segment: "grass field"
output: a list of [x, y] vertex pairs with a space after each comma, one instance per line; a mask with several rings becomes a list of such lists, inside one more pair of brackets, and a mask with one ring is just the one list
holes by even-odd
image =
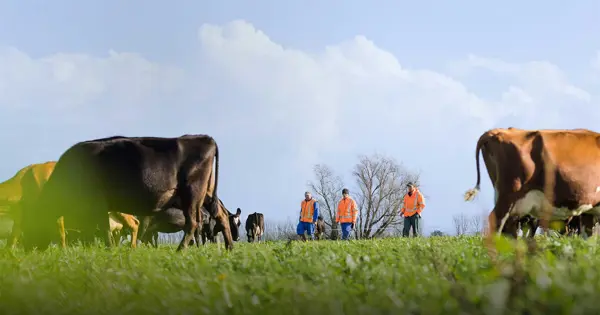
[[511, 241], [499, 239], [493, 247], [498, 253], [497, 261], [492, 261], [480, 237], [438, 237], [417, 239], [387, 239], [343, 242], [337, 241], [250, 244], [238, 242], [232, 253], [225, 252], [219, 243], [178, 253], [170, 245], [157, 249], [141, 247], [135, 250], [124, 247], [111, 250], [100, 248], [71, 248], [64, 252], [56, 248], [43, 252], [0, 251], [0, 303], [3, 314], [77, 314], [137, 314], [142, 312], [156, 314], [316, 314], [495, 314], [494, 310], [512, 309], [512, 314], [522, 313], [527, 308], [529, 314], [568, 314], [596, 313], [600, 306], [595, 298], [600, 292], [600, 256], [595, 239], [538, 239], [536, 253], [521, 259], [518, 248], [527, 249], [523, 241], [517, 246]]

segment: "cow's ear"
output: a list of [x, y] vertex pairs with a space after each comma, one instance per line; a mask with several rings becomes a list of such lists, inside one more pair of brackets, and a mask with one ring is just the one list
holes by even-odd
[[237, 216], [241, 215], [241, 209], [239, 208], [237, 208], [236, 213]]

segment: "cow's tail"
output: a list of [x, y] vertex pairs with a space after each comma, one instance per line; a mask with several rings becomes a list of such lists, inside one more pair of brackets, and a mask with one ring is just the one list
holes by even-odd
[[485, 132], [479, 139], [476, 146], [476, 153], [475, 155], [476, 161], [477, 179], [475, 187], [465, 192], [464, 197], [465, 201], [469, 201], [473, 200], [475, 196], [476, 196], [480, 189], [480, 171], [479, 154], [481, 150], [482, 147], [489, 138], [489, 132]]
[[213, 191], [212, 201], [211, 208], [211, 217], [216, 218], [218, 214], [219, 206], [219, 199], [217, 193], [218, 188], [219, 168], [219, 152], [218, 145], [215, 140], [215, 160], [216, 158], [215, 166], [215, 170], [214, 174], [215, 178], [215, 183]]

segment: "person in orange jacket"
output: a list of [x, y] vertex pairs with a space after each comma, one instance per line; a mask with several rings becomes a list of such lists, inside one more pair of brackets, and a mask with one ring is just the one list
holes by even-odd
[[349, 191], [346, 187], [342, 191], [343, 198], [339, 201], [338, 206], [336, 218], [336, 222], [340, 223], [342, 231], [342, 240], [348, 240], [351, 232], [354, 228], [357, 218], [358, 211], [356, 202], [349, 196]]
[[297, 235], [304, 241], [306, 241], [305, 231], [311, 240], [313, 239], [313, 232], [319, 216], [319, 209], [318, 202], [312, 197], [311, 193], [307, 191], [305, 194], [305, 198], [301, 202], [301, 208], [300, 213], [299, 222], [297, 226]]
[[413, 237], [420, 235], [420, 225], [421, 213], [425, 206], [425, 201], [423, 196], [416, 186], [411, 182], [407, 183], [408, 193], [404, 196], [402, 206], [400, 213], [404, 218], [403, 237], [408, 237], [411, 227], [413, 231]]

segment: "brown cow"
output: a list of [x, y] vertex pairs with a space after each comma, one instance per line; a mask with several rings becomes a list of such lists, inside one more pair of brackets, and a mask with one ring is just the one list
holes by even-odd
[[[111, 209], [139, 216], [152, 216], [171, 207], [174, 200], [178, 199], [185, 216], [184, 235], [177, 250], [186, 249], [198, 225], [197, 218], [198, 204], [204, 204], [210, 180], [214, 176], [214, 191], [209, 213], [224, 229], [226, 248], [232, 250], [233, 242], [226, 214], [219, 210], [217, 193], [219, 165], [219, 156], [217, 142], [209, 135], [185, 135], [171, 138], [153, 137], [128, 137], [118, 136], [79, 142], [67, 149], [58, 160], [55, 171], [42, 191], [34, 206], [23, 209], [23, 221], [24, 243], [26, 250], [34, 247], [45, 248], [52, 242], [53, 229], [50, 222], [63, 215], [67, 225], [81, 227], [80, 237], [84, 243], [93, 242], [98, 227], [103, 233], [106, 246], [111, 247], [108, 213]], [[212, 169], [215, 164], [214, 175]]]
[[[550, 220], [563, 220], [583, 214], [600, 215], [600, 134], [586, 129], [566, 130], [527, 130], [512, 128], [498, 128], [487, 131], [479, 138], [476, 149], [477, 182], [475, 187], [465, 193], [465, 200], [472, 200], [480, 188], [479, 154], [480, 150], [495, 190], [495, 206], [492, 212], [496, 217], [496, 229], [499, 230], [503, 220], [507, 220], [505, 227], [501, 233], [516, 236], [518, 218], [530, 215], [536, 218], [541, 218], [544, 207], [551, 208]], [[552, 185], [553, 201], [551, 205], [544, 193], [546, 183]]]
[[[30, 200], [37, 198], [42, 187], [46, 183], [54, 168], [55, 162], [51, 161], [49, 162], [29, 165], [20, 170], [14, 178], [19, 178], [18, 183], [13, 183], [12, 196], [12, 200], [17, 201], [11, 208], [10, 214], [13, 220], [13, 225], [9, 242], [7, 243], [7, 247], [14, 248], [16, 245], [21, 235], [22, 229], [22, 216], [21, 211], [24, 204]], [[61, 227], [62, 219], [58, 218], [59, 230]], [[64, 234], [64, 230], [60, 230], [62, 235]], [[29, 182], [30, 184], [26, 186], [23, 185]]]
[[16, 244], [18, 236], [20, 232], [20, 207], [19, 203], [21, 199], [22, 193], [21, 180], [26, 171], [35, 165], [32, 164], [20, 169], [14, 176], [0, 184], [0, 207], [5, 208], [4, 215], [13, 221], [13, 227], [7, 242], [7, 247], [14, 247]]
[[21, 180], [23, 176], [27, 170], [36, 164], [32, 164], [25, 167], [21, 169], [12, 177], [4, 182], [0, 183], [0, 206], [10, 208], [16, 205], [20, 201], [22, 193]]
[[121, 244], [123, 238], [126, 238], [126, 234], [123, 233], [127, 232], [131, 233], [131, 247], [134, 248], [136, 247], [138, 231], [140, 223], [138, 219], [133, 215], [117, 212], [109, 212], [109, 223], [113, 244], [117, 245]]

